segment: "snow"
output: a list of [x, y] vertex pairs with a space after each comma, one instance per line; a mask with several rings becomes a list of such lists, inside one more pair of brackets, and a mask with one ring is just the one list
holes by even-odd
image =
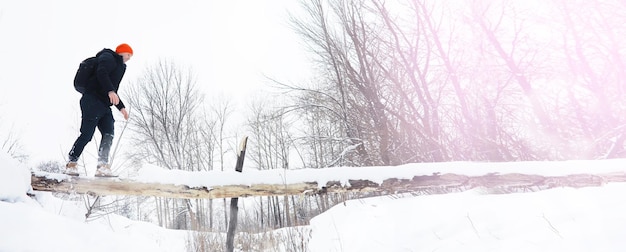
[[[436, 195], [414, 196], [406, 194], [347, 201], [314, 218], [308, 227], [299, 227], [297, 232], [303, 233], [302, 229], [310, 229], [309, 251], [620, 251], [626, 248], [626, 196], [626, 183], [610, 183], [600, 187], [574, 188], [558, 188], [531, 193], [489, 194], [479, 189], [462, 192]], [[189, 234], [184, 231], [168, 230], [149, 223], [133, 221], [113, 214], [95, 220], [85, 221], [82, 203], [56, 198], [51, 193], [30, 191], [30, 170], [4, 153], [0, 153], [0, 251], [185, 251], [185, 240]], [[411, 177], [415, 175], [429, 175], [435, 172], [480, 175], [494, 172], [536, 174], [550, 176], [584, 173], [626, 172], [626, 159], [612, 160], [547, 162], [493, 163], [458, 162], [430, 164], [412, 164], [394, 167], [341, 168], [265, 171], [246, 170], [240, 174], [235, 172], [211, 173], [195, 173], [167, 170], [152, 166], [145, 166], [134, 179], [149, 182], [184, 184], [192, 186], [204, 185], [239, 184], [316, 181], [321, 184], [338, 178], [346, 184], [349, 177], [380, 181], [390, 177]], [[275, 231], [289, 234], [290, 230], [282, 229]]]
[[[159, 242], [164, 236], [169, 238], [164, 241], [171, 241], [169, 233], [176, 235], [176, 231], [169, 231], [148, 224], [134, 222], [127, 220], [114, 224], [110, 227], [102, 223], [86, 223], [75, 216], [64, 216], [42, 208], [31, 202], [22, 202], [14, 203], [0, 202], [0, 222], [2, 226], [0, 230], [0, 236], [2, 240], [0, 244], [0, 251], [176, 251], [181, 249], [171, 250], [176, 245], [182, 245], [184, 236], [177, 235], [180, 244], [167, 244]], [[66, 207], [62, 211], [70, 211], [71, 207]]]
[[626, 206], [623, 194], [626, 190], [626, 184], [620, 183], [601, 187], [577, 189], [562, 188], [532, 193], [485, 195], [472, 191], [443, 195], [396, 199], [380, 197], [363, 201], [350, 201], [345, 205], [339, 205], [322, 215], [312, 220], [313, 235], [309, 245], [312, 251], [622, 251], [626, 246], [626, 242], [623, 238], [626, 233]]
[[4, 152], [0, 151], [0, 201], [13, 202], [24, 200], [26, 196], [25, 192], [29, 190], [30, 186], [30, 175], [27, 169], [11, 158]]
[[288, 170], [280, 169], [260, 171], [246, 168], [245, 172], [241, 173], [234, 171], [212, 171], [194, 172], [178, 170], [174, 171], [151, 165], [144, 165], [137, 176], [131, 178], [135, 180], [148, 183], [164, 183], [182, 185], [187, 185], [193, 187], [205, 187], [229, 185], [276, 184], [310, 182], [316, 182], [320, 186], [325, 186], [329, 180], [337, 180], [343, 184], [348, 185], [350, 180], [367, 180], [381, 184], [387, 178], [410, 179], [414, 176], [452, 173], [473, 176], [479, 176], [492, 173], [501, 173], [539, 174], [546, 176], [558, 176], [571, 174], [624, 172], [624, 160], [616, 159], [591, 161], [587, 160], [552, 162], [516, 162], [512, 163], [498, 162], [489, 163], [467, 162], [425, 163], [412, 164], [390, 167], [341, 167], [318, 169], [304, 169]]

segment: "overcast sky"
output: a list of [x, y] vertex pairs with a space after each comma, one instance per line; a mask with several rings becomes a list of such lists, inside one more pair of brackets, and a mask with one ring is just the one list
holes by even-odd
[[[166, 1], [109, 1], [103, 2], [72, 0], [49, 1], [45, 0], [30, 0], [20, 1], [0, 0], [0, 81], [2, 88], [0, 95], [0, 129], [5, 130], [12, 128], [19, 136], [25, 151], [31, 155], [31, 161], [46, 160], [62, 160], [78, 135], [80, 112], [78, 102], [81, 95], [74, 91], [72, 81], [79, 62], [104, 48], [114, 48], [120, 43], [129, 43], [133, 48], [136, 55], [128, 63], [128, 70], [121, 84], [120, 95], [124, 100], [124, 86], [138, 78], [148, 66], [153, 64], [159, 59], [173, 60], [176, 64], [192, 68], [203, 91], [209, 99], [212, 95], [223, 94], [236, 100], [241, 108], [245, 107], [241, 97], [249, 97], [259, 89], [263, 89], [268, 83], [263, 74], [288, 82], [301, 80], [308, 65], [303, 54], [303, 47], [288, 26], [286, 12], [298, 7], [297, 1], [290, 0]], [[113, 111], [117, 121], [123, 120], [120, 113]], [[90, 144], [85, 149], [93, 149], [96, 145]]]

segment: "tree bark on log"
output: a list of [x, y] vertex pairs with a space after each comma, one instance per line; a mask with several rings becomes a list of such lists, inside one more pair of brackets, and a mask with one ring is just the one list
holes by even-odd
[[423, 194], [436, 194], [465, 191], [476, 188], [484, 188], [486, 193], [530, 192], [560, 187], [571, 187], [575, 188], [595, 186], [601, 186], [607, 183], [616, 182], [626, 182], [626, 172], [621, 172], [602, 174], [576, 174], [564, 176], [545, 176], [515, 173], [501, 174], [493, 173], [480, 176], [469, 176], [449, 173], [415, 176], [411, 179], [386, 179], [381, 184], [367, 180], [349, 180], [346, 185], [338, 181], [331, 181], [322, 186], [314, 182], [282, 184], [224, 185], [198, 188], [181, 185], [139, 182], [127, 179], [111, 178], [68, 177], [62, 179], [50, 178], [44, 174], [32, 173], [31, 184], [34, 190], [67, 193], [74, 193], [96, 195], [121, 195], [154, 196], [173, 198], [229, 198], [255, 196], [268, 196], [310, 194], [319, 194], [350, 191], [367, 192], [399, 193], [412, 192]]

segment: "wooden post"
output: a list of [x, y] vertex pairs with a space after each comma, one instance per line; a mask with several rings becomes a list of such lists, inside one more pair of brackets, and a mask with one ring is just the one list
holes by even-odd
[[[238, 198], [236, 197], [231, 199], [230, 208], [230, 221], [228, 226], [226, 246], [226, 252], [234, 252], [234, 238], [237, 224], [238, 210]], [[242, 141], [240, 151], [238, 154], [237, 161], [235, 169], [238, 172], [242, 172], [243, 164], [246, 150], [247, 140], [247, 136], [245, 136]]]

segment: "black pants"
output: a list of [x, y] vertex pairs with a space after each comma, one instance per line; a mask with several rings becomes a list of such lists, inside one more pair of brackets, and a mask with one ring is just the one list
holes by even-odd
[[108, 163], [110, 149], [111, 147], [114, 135], [114, 119], [110, 107], [105, 104], [94, 96], [90, 94], [84, 94], [80, 100], [80, 104], [82, 115], [80, 131], [80, 134], [69, 153], [69, 161], [76, 162], [79, 158], [88, 142], [90, 142], [93, 137], [96, 127], [97, 127], [100, 132], [102, 137], [98, 154], [98, 164], [104, 164]]

